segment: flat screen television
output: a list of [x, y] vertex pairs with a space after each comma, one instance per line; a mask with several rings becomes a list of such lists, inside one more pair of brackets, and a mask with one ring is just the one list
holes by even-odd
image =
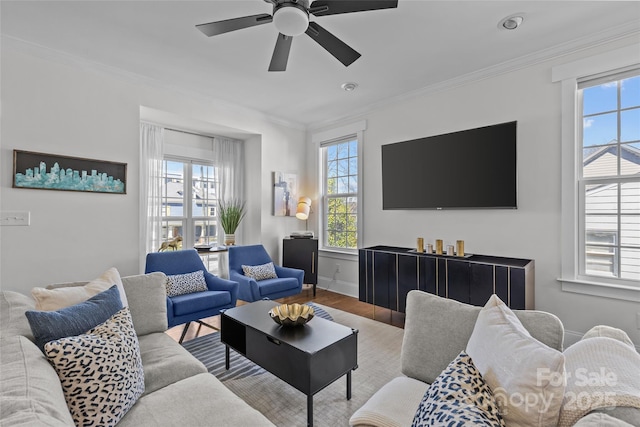
[[517, 209], [517, 173], [516, 140], [517, 121], [488, 126], [390, 144], [382, 145], [382, 173], [383, 209], [421, 209], [492, 208]]

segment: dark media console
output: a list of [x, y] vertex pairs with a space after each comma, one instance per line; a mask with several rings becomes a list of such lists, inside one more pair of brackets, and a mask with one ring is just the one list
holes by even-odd
[[512, 309], [534, 309], [534, 260], [469, 254], [464, 257], [419, 253], [409, 248], [382, 246], [359, 249], [359, 300], [367, 303], [405, 313], [407, 292], [417, 289], [472, 305], [483, 306], [494, 292]]

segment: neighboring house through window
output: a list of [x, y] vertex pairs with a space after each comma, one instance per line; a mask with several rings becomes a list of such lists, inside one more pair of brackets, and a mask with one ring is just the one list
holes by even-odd
[[640, 301], [640, 65], [635, 47], [631, 46], [555, 67], [552, 73], [554, 82], [562, 82], [562, 276], [563, 290], [630, 300]]

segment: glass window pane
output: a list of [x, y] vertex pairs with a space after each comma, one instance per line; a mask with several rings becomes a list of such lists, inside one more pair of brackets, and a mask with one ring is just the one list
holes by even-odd
[[350, 215], [347, 215], [347, 230], [350, 231], [357, 231], [357, 216], [352, 214], [348, 214]]
[[350, 158], [349, 161], [349, 174], [352, 175], [357, 175], [358, 173], [358, 162], [357, 158]]
[[349, 160], [347, 159], [340, 159], [342, 160], [338, 160], [338, 176], [345, 176], [349, 174]]
[[337, 161], [331, 161], [329, 162], [328, 163], [327, 170], [327, 174], [328, 178], [332, 178], [337, 177], [338, 173]]
[[621, 108], [627, 108], [636, 106], [640, 106], [640, 75], [635, 77], [629, 78], [622, 81], [621, 86]]
[[601, 85], [590, 87], [583, 90], [583, 114], [588, 115], [617, 109], [617, 82], [612, 82]]
[[348, 185], [349, 181], [348, 177], [341, 177], [339, 178], [338, 179], [338, 192], [339, 194], [343, 194], [348, 192]]
[[162, 226], [162, 237], [161, 241], [166, 241], [171, 240], [179, 236], [183, 236], [183, 222], [180, 220], [171, 220], [169, 221], [163, 221]]
[[610, 214], [617, 215], [618, 211], [618, 184], [604, 184], [600, 185], [589, 185], [585, 186], [585, 212], [587, 216], [597, 214]]
[[349, 179], [349, 185], [348, 192], [351, 193], [356, 193], [358, 190], [358, 183], [357, 176], [350, 176]]
[[612, 146], [600, 147], [597, 149], [589, 148], [583, 150], [584, 161], [583, 170], [583, 177], [618, 176], [618, 149], [616, 144]]
[[338, 149], [337, 158], [339, 159], [343, 159], [348, 157], [348, 144], [346, 143], [341, 143], [337, 145], [337, 151]]
[[621, 236], [620, 241], [621, 245], [626, 246], [631, 246], [635, 247], [640, 248], [640, 216], [636, 215], [622, 215], [620, 221], [621, 219]]
[[613, 247], [593, 246], [586, 246], [586, 273], [608, 277], [617, 277], [616, 270], [617, 270], [616, 263], [616, 255], [617, 249]]
[[332, 161], [330, 160], [335, 160], [337, 157], [337, 147], [336, 145], [332, 145], [327, 147], [327, 160]]
[[353, 157], [357, 157], [358, 156], [357, 147], [357, 141], [355, 140], [349, 142], [349, 156]]
[[348, 248], [357, 249], [357, 233], [353, 232], [347, 232], [346, 235], [347, 240], [346, 244]]
[[621, 213], [626, 214], [640, 214], [640, 182], [632, 182], [630, 183], [625, 183], [621, 184]]
[[640, 143], [632, 143], [628, 144], [621, 144], [620, 148], [621, 150], [621, 154], [620, 165], [621, 175], [631, 175], [640, 173]]
[[621, 248], [621, 268], [620, 277], [623, 279], [636, 280], [640, 280], [640, 249], [630, 248]]
[[623, 142], [637, 141], [640, 140], [640, 108], [630, 110], [622, 111], [621, 116], [620, 141]]
[[617, 142], [617, 113], [610, 113], [595, 116], [585, 117], [583, 120], [583, 146], [586, 147], [596, 145], [603, 145]]
[[593, 215], [587, 215], [585, 219], [586, 225], [586, 233], [587, 237], [590, 233], [617, 232], [618, 223], [617, 216]]

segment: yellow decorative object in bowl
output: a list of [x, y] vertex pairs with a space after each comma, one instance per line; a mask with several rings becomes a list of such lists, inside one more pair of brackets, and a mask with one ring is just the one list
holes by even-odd
[[312, 306], [295, 303], [293, 304], [283, 304], [272, 308], [269, 312], [270, 317], [277, 323], [283, 326], [294, 326], [303, 325], [314, 317], [314, 310]]

